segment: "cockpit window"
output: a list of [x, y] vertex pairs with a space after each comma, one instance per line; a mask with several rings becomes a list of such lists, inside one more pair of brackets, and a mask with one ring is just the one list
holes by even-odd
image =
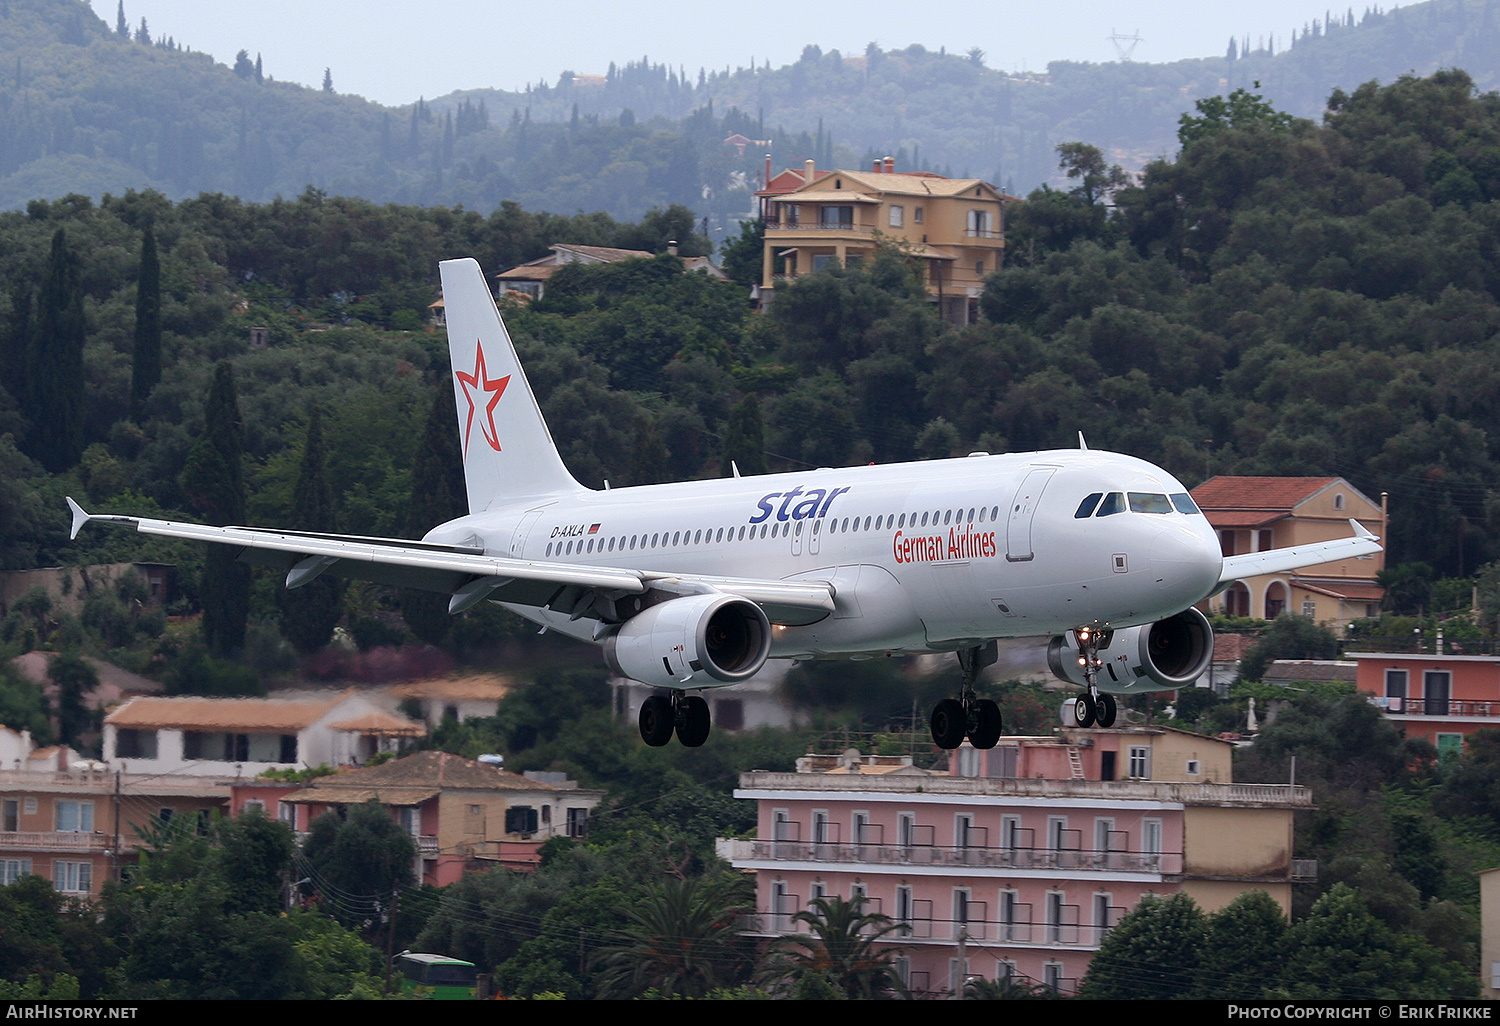
[[1122, 493], [1112, 492], [1106, 495], [1100, 505], [1096, 516], [1102, 517], [1120, 513], [1125, 511], [1124, 497]]
[[1186, 514], [1200, 514], [1201, 510], [1196, 505], [1188, 493], [1176, 493], [1171, 496], [1171, 501], [1179, 512]]
[[1163, 514], [1173, 513], [1173, 507], [1166, 494], [1152, 493], [1134, 493], [1129, 493], [1129, 504], [1132, 512]]
[[1080, 519], [1090, 517], [1093, 513], [1101, 498], [1103, 493], [1092, 493], [1083, 499], [1074, 517]]

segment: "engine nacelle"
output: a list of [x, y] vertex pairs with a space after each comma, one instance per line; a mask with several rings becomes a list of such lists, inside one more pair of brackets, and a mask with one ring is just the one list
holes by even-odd
[[725, 594], [704, 594], [675, 598], [653, 605], [626, 621], [604, 644], [605, 661], [617, 675], [655, 686], [683, 688], [712, 686], [740, 682], [750, 677], [762, 667], [770, 652], [771, 628], [763, 609], [747, 599]]
[[[1102, 691], [1117, 693], [1132, 693], [1171, 690], [1190, 685], [1210, 667], [1213, 655], [1213, 635], [1211, 627], [1202, 611], [1191, 608], [1151, 624], [1115, 630], [1097, 650], [1102, 664], [1095, 680]], [[1075, 637], [1071, 634], [1052, 637], [1048, 649], [1049, 668], [1060, 679], [1079, 685], [1087, 685]]]

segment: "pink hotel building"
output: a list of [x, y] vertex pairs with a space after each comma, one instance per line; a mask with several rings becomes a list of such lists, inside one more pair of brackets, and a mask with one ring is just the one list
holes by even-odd
[[1293, 812], [1312, 807], [1311, 793], [1303, 786], [1232, 784], [1229, 742], [1170, 729], [1060, 730], [1054, 737], [1006, 737], [993, 750], [958, 749], [945, 772], [915, 770], [906, 759], [857, 755], [804, 757], [795, 773], [750, 772], [735, 795], [759, 803], [757, 838], [723, 842], [732, 864], [757, 876], [758, 937], [777, 937], [798, 927], [790, 917], [817, 896], [865, 894], [868, 906], [905, 926], [886, 942], [901, 949], [897, 964], [913, 992], [952, 992], [967, 978], [1019, 978], [1072, 994], [1106, 932], [1146, 894], [1189, 893], [1206, 911], [1218, 910], [1246, 890], [1264, 890], [1288, 911], [1293, 882], [1314, 878], [1315, 864], [1293, 859]]

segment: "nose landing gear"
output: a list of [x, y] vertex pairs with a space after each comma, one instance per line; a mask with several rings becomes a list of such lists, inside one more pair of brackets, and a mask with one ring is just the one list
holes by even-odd
[[1114, 697], [1106, 693], [1100, 693], [1097, 686], [1097, 674], [1102, 664], [1097, 654], [1101, 640], [1099, 630], [1085, 626], [1074, 631], [1079, 655], [1078, 662], [1082, 666], [1088, 690], [1074, 700], [1073, 717], [1077, 727], [1086, 728], [1097, 724], [1102, 727], [1110, 727], [1116, 722], [1117, 708]]
[[981, 670], [997, 661], [997, 644], [992, 641], [986, 645], [960, 649], [958, 655], [963, 675], [960, 699], [942, 699], [933, 709], [930, 724], [933, 741], [937, 747], [949, 750], [959, 748], [966, 736], [975, 749], [990, 749], [996, 745], [1003, 729], [1002, 716], [997, 704], [993, 700], [976, 698], [974, 685]]

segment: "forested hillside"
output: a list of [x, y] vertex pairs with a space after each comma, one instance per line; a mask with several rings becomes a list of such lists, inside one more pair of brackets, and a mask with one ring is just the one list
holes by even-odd
[[[1210, 473], [1343, 474], [1372, 496], [1391, 493], [1393, 563], [1420, 558], [1457, 577], [1496, 557], [1500, 297], [1500, 101], [1455, 72], [1337, 95], [1326, 126], [1291, 119], [1245, 93], [1214, 104], [1184, 125], [1181, 156], [1153, 164], [1107, 208], [1102, 165], [1069, 192], [1039, 191], [1012, 215], [1010, 264], [986, 286], [983, 323], [955, 330], [941, 325], [895, 251], [862, 269], [811, 276], [780, 292], [771, 315], [750, 317], [742, 289], [676, 273], [674, 258], [558, 274], [545, 302], [509, 314], [530, 373], [568, 462], [587, 485], [638, 483], [721, 473], [731, 457], [743, 468], [833, 465], [1072, 445], [1081, 429], [1091, 443], [1155, 460], [1193, 484]], [[440, 258], [474, 254], [491, 270], [537, 255], [556, 239], [658, 250], [690, 231], [692, 214], [674, 209], [626, 226], [601, 216], [560, 219], [506, 206], [492, 215], [371, 204], [310, 191], [295, 200], [256, 205], [213, 195], [178, 203], [136, 192], [95, 205], [78, 196], [0, 217], [0, 278], [12, 300], [0, 349], [4, 565], [14, 567], [98, 555], [66, 544], [62, 491], [75, 488], [96, 504], [191, 510], [180, 477], [202, 425], [214, 360], [234, 361], [244, 422], [249, 515], [254, 523], [286, 523], [308, 410], [321, 407], [340, 530], [381, 535], [407, 531], [411, 460], [445, 364], [442, 334], [421, 330]], [[160, 380], [132, 407], [140, 305], [137, 284], [148, 226], [160, 255]], [[270, 345], [251, 349], [250, 327], [268, 326]], [[89, 541], [117, 552], [127, 541]]]
[[[791, 66], [713, 69], [663, 66], [646, 56], [602, 68], [560, 69], [557, 79], [514, 92], [475, 90], [395, 108], [275, 80], [275, 68], [246, 53], [229, 66], [197, 53], [162, 24], [156, 38], [121, 35], [80, 0], [5, 0], [0, 6], [0, 208], [17, 208], [34, 199], [151, 188], [175, 200], [218, 191], [255, 202], [299, 195], [308, 184], [329, 193], [404, 204], [463, 206], [486, 213], [508, 199], [530, 210], [594, 211], [634, 220], [650, 209], [680, 202], [734, 234], [727, 220], [747, 213], [768, 146], [777, 166], [796, 166], [810, 156], [824, 165], [867, 166], [870, 158], [893, 154], [901, 167], [984, 177], [1019, 195], [1056, 176], [1055, 145], [1082, 138], [1131, 169], [1176, 150], [1176, 120], [1199, 98], [1256, 87], [1281, 110], [1316, 119], [1332, 90], [1450, 67], [1469, 67], [1483, 89], [1500, 85], [1500, 0], [1438, 0], [1385, 12], [1373, 7], [1301, 26], [1262, 26], [1254, 38], [1227, 40], [1224, 54], [1168, 64], [1054, 62], [1042, 73], [988, 68], [983, 53], [948, 54], [919, 46], [842, 55], [810, 44]], [[742, 151], [723, 142], [735, 132], [753, 141]]]

